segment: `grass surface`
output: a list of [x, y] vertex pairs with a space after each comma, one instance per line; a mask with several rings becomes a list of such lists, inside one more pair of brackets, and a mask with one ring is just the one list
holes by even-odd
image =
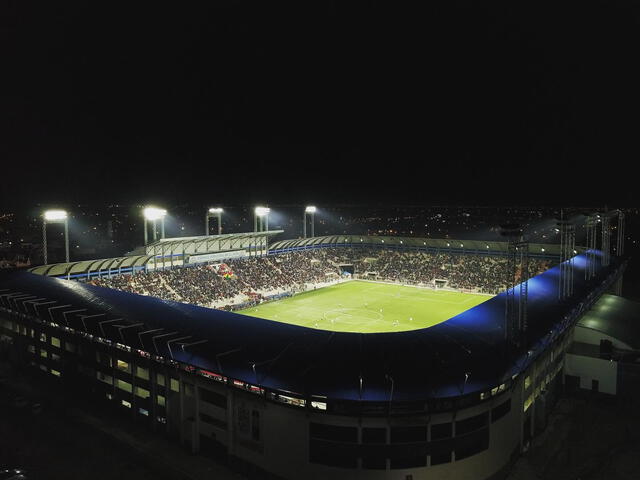
[[443, 291], [389, 284], [358, 281], [353, 281], [323, 288], [239, 311], [241, 314], [318, 329], [347, 332], [370, 333], [413, 330], [428, 327], [442, 322], [491, 298], [490, 296]]

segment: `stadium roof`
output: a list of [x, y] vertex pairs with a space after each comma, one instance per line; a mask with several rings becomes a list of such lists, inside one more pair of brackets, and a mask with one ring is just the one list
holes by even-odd
[[236, 249], [249, 248], [255, 245], [254, 239], [266, 239], [284, 232], [280, 229], [264, 232], [253, 232], [203, 236], [167, 238], [153, 242], [144, 247], [147, 253], [140, 255], [131, 255], [112, 258], [59, 263], [33, 267], [28, 270], [36, 274], [48, 276], [72, 278], [76, 276], [91, 277], [93, 273], [101, 272], [107, 274], [111, 272], [117, 273], [131, 269], [142, 269], [152, 260], [157, 257], [175, 253], [177, 258], [183, 255], [196, 255], [217, 252], [230, 251]]
[[[0, 300], [3, 305], [78, 329], [187, 364], [267, 388], [308, 396], [319, 395], [333, 399], [382, 402], [393, 400], [411, 402], [454, 397], [487, 390], [509, 380], [538, 355], [568, 324], [568, 318], [581, 312], [611, 283], [619, 272], [619, 264], [597, 269], [597, 276], [589, 281], [585, 280], [586, 256], [575, 256], [575, 294], [572, 302], [558, 302], [559, 266], [555, 267], [529, 280], [529, 356], [506, 357], [504, 346], [505, 293], [501, 294], [438, 325], [414, 331], [364, 334], [318, 330], [94, 286], [89, 284], [18, 272], [0, 277]], [[102, 326], [105, 320], [113, 323]]]
[[595, 330], [603, 333], [618, 340], [633, 349], [640, 350], [640, 303], [625, 299], [614, 295], [607, 294], [602, 296], [589, 312], [578, 322], [579, 326]]
[[[355, 244], [422, 248], [467, 252], [507, 253], [508, 249], [508, 242], [449, 239], [438, 239], [422, 237], [357, 235], [331, 235], [325, 236], [277, 241], [268, 247], [270, 251], [301, 248], [311, 248], [321, 246], [333, 245], [337, 246]], [[535, 255], [556, 256], [560, 255], [560, 246], [556, 244], [543, 244], [529, 243], [529, 252]], [[578, 252], [584, 249], [576, 247]]]
[[269, 230], [271, 231], [238, 233], [215, 235], [184, 237], [170, 238], [166, 238], [147, 244], [146, 249], [147, 254], [151, 254], [159, 250], [165, 252], [169, 252], [173, 251], [180, 252], [184, 250], [188, 253], [208, 253], [241, 248], [253, 240], [260, 239], [267, 239], [284, 232], [282, 230]]

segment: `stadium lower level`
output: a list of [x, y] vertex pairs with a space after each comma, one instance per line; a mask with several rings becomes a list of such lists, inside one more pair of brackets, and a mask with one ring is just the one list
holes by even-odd
[[529, 325], [526, 349], [513, 352], [504, 343], [504, 292], [435, 326], [409, 331], [364, 334], [309, 328], [113, 290], [88, 284], [21, 273], [0, 278], [0, 342], [16, 364], [29, 366], [73, 391], [86, 391], [92, 397], [175, 439], [195, 453], [213, 456], [259, 478], [308, 479], [499, 479], [536, 432], [543, 428], [549, 411], [562, 387], [565, 352], [571, 343], [574, 326], [596, 301], [620, 279], [625, 264], [615, 261], [608, 267], [597, 264], [595, 277], [585, 280], [587, 256], [574, 257], [575, 294], [569, 301], [558, 301], [558, 265], [529, 279]]

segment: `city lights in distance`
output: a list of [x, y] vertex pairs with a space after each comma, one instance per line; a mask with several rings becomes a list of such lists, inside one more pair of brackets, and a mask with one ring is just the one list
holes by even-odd
[[45, 220], [50, 221], [56, 221], [65, 220], [67, 217], [67, 212], [63, 210], [49, 210], [44, 212], [44, 216]]
[[144, 217], [148, 220], [156, 220], [160, 219], [166, 215], [167, 211], [164, 209], [162, 209], [154, 207], [146, 207], [143, 211]]
[[269, 214], [270, 212], [270, 208], [258, 206], [258, 207], [255, 208], [255, 214], [258, 216], [264, 216]]

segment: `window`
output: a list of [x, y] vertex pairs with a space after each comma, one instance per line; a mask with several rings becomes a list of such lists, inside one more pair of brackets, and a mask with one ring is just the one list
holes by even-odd
[[311, 401], [311, 407], [315, 409], [322, 410], [326, 410], [327, 408], [327, 403], [325, 402], [315, 401]]
[[46, 350], [42, 349], [40, 351], [40, 356], [44, 358], [47, 358], [48, 356], [48, 352]]
[[34, 345], [28, 345], [27, 350], [30, 352], [35, 354], [35, 349]]
[[150, 397], [150, 393], [149, 390], [143, 388], [138, 386], [136, 386], [135, 389], [135, 395], [141, 398], [143, 398], [145, 399]]
[[511, 404], [511, 398], [498, 406], [492, 409], [491, 417], [492, 423], [498, 420], [506, 415], [510, 412]]
[[431, 440], [436, 440], [440, 439], [452, 437], [452, 423], [444, 423], [442, 424], [436, 424], [431, 426]]
[[189, 397], [193, 397], [194, 395], [194, 389], [193, 385], [185, 382], [183, 385], [184, 386], [184, 390], [185, 396]]
[[45, 342], [46, 344], [46, 334], [44, 333], [40, 333], [39, 336], [39, 338], [41, 342]]
[[65, 342], [65, 348], [68, 352], [75, 353], [76, 349], [74, 344], [67, 342]]
[[252, 411], [251, 434], [254, 441], [260, 441], [260, 412], [257, 410], [252, 410]]
[[172, 378], [170, 380], [170, 389], [175, 392], [180, 392], [180, 387], [179, 380]]
[[474, 431], [478, 430], [486, 426], [488, 422], [488, 414], [487, 412], [462, 420], [456, 422], [456, 436], [465, 434]]
[[329, 425], [310, 422], [310, 437], [326, 440], [329, 440], [341, 442], [350, 442], [357, 443], [357, 428], [355, 427]]
[[524, 386], [525, 390], [529, 388], [531, 384], [530, 378], [531, 377], [527, 376], [524, 381]]
[[140, 414], [145, 416], [149, 416], [149, 411], [143, 408], [139, 408], [138, 410]]
[[112, 367], [112, 360], [111, 358], [108, 354], [98, 351], [96, 353], [96, 362], [100, 364], [108, 367]]
[[54, 369], [51, 369], [50, 372], [53, 375], [59, 377], [61, 376], [61, 372], [58, 371]]
[[54, 353], [51, 353], [51, 354], [50, 358], [55, 361], [59, 361], [61, 357], [58, 355]]
[[97, 370], [96, 375], [97, 379], [101, 381], [110, 385], [113, 385], [113, 377], [110, 376], [103, 373]]
[[157, 395], [157, 404], [164, 407], [166, 403], [165, 402], [165, 397], [162, 395]]
[[128, 373], [131, 373], [131, 367], [129, 363], [120, 359], [117, 359], [117, 361], [116, 368], [121, 371]]
[[427, 438], [427, 426], [409, 426], [407, 427], [391, 427], [391, 443], [397, 443], [426, 442]]
[[426, 454], [425, 456], [405, 457], [401, 457], [397, 458], [393, 457], [390, 458], [390, 469], [402, 469], [409, 468], [422, 467], [426, 466]]
[[131, 383], [126, 382], [120, 379], [116, 379], [116, 387], [129, 393], [132, 393], [132, 387]]
[[135, 369], [135, 373], [136, 377], [146, 380], [149, 380], [149, 370], [145, 368], [136, 365]]
[[50, 343], [55, 347], [60, 348], [61, 344], [59, 339], [55, 337], [50, 337]]
[[220, 420], [209, 415], [200, 412], [199, 417], [201, 422], [215, 426], [221, 429], [226, 430], [227, 426], [226, 422], [222, 420]]
[[364, 427], [362, 429], [362, 444], [385, 444], [387, 440], [386, 439], [386, 428]]
[[530, 407], [533, 402], [533, 395], [529, 395], [525, 401], [523, 407], [523, 411], [526, 412]]
[[386, 470], [386, 458], [383, 456], [369, 456], [367, 455], [362, 457], [362, 468], [367, 469]]
[[132, 408], [132, 406], [131, 402], [125, 400], [121, 400], [121, 404], [126, 407], [128, 408]]
[[200, 400], [224, 409], [228, 408], [227, 407], [227, 400], [226, 396], [200, 387]]
[[451, 453], [449, 452], [447, 453], [443, 453], [431, 455], [431, 465], [437, 465], [451, 462]]
[[165, 387], [165, 376], [162, 374], [158, 373], [156, 376], [156, 381], [157, 385]]
[[489, 444], [489, 429], [487, 428], [461, 437], [456, 437], [455, 456], [456, 461], [475, 455], [487, 449]]

